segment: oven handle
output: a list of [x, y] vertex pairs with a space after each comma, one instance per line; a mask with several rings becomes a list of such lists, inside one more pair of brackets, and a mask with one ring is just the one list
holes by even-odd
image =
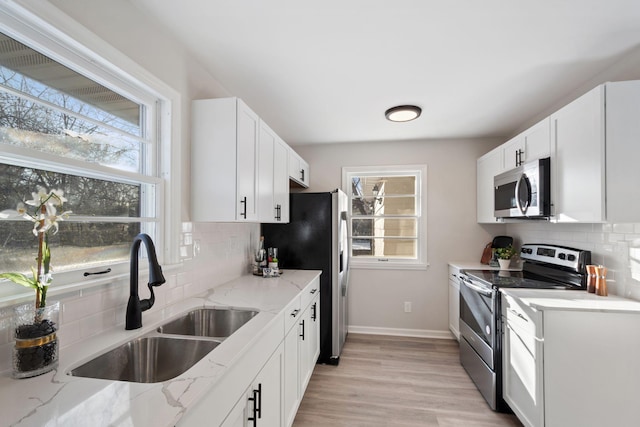
[[488, 297], [492, 297], [493, 291], [477, 285], [473, 283], [470, 279], [464, 276], [460, 276], [462, 283], [471, 289], [483, 295]]

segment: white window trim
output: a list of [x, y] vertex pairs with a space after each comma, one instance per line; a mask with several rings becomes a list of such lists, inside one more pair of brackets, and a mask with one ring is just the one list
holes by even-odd
[[[375, 173], [381, 175], [400, 172], [403, 173], [417, 173], [420, 177], [417, 183], [418, 187], [417, 191], [420, 199], [420, 213], [418, 223], [418, 254], [416, 260], [400, 259], [397, 260], [391, 259], [383, 261], [373, 258], [364, 258], [350, 257], [350, 267], [355, 269], [416, 270], [424, 270], [428, 268], [427, 253], [427, 165], [393, 165], [391, 166], [368, 166], [346, 167], [342, 167], [342, 188], [345, 193], [351, 195], [351, 186], [349, 175], [353, 174], [364, 173], [370, 174]], [[349, 242], [351, 243], [351, 212], [352, 206], [349, 202], [348, 213]]]
[[[158, 133], [157, 160], [160, 182], [156, 202], [163, 229], [158, 235], [155, 242], [158, 257], [165, 270], [180, 267], [179, 242], [181, 223], [180, 172], [181, 155], [179, 143], [173, 143], [180, 140], [181, 130], [181, 99], [180, 94], [119, 51], [78, 23], [48, 2], [27, 2], [16, 0], [8, 0], [0, 3], [0, 19], [4, 33], [28, 45], [32, 45], [44, 54], [62, 63], [67, 63], [71, 60], [86, 70], [91, 70], [87, 76], [108, 87], [107, 80], [113, 81], [114, 76], [128, 92], [130, 99], [150, 103], [149, 93], [158, 103], [157, 112], [162, 128], [151, 130]], [[128, 262], [119, 264], [112, 274], [97, 279], [92, 276], [85, 277], [79, 272], [72, 278], [63, 278], [50, 289], [49, 295], [81, 289], [111, 282], [128, 273]], [[0, 306], [21, 301], [34, 295], [30, 289], [18, 290], [10, 295], [0, 294]]]

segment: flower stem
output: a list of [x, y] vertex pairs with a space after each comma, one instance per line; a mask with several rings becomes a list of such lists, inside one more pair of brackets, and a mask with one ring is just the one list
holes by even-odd
[[[42, 288], [42, 284], [40, 281], [43, 274], [43, 253], [44, 245], [45, 233], [39, 230], [38, 235], [38, 247], [37, 270], [37, 276], [38, 286], [36, 290], [36, 309], [44, 306], [44, 302], [41, 290]], [[44, 217], [46, 214], [46, 207], [43, 203], [40, 209], [42, 215], [40, 220], [39, 229], [43, 229], [45, 221]]]

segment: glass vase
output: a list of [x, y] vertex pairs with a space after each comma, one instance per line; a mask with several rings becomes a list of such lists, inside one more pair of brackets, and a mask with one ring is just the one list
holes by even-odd
[[59, 316], [60, 302], [54, 302], [43, 308], [35, 308], [33, 303], [21, 305], [14, 308], [13, 327], [15, 344], [13, 352], [13, 378], [27, 378], [43, 374], [57, 368], [59, 345], [57, 334], [59, 323]]

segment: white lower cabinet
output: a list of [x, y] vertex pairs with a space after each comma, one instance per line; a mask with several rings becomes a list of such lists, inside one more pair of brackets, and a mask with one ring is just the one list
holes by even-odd
[[289, 322], [287, 326], [284, 345], [284, 395], [283, 402], [285, 427], [292, 425], [299, 406], [312, 374], [320, 352], [319, 339], [320, 303], [319, 282], [316, 282], [303, 291], [300, 300], [292, 302], [285, 311], [285, 322]]
[[[636, 426], [640, 417], [640, 408], [635, 401], [640, 394], [640, 370], [637, 365], [640, 354], [640, 341], [637, 337], [640, 326], [640, 311], [620, 309], [624, 304], [619, 301], [612, 302], [610, 310], [605, 307], [610, 297], [596, 302], [591, 309], [577, 309], [570, 299], [569, 308], [563, 308], [561, 300], [551, 297], [548, 306], [537, 309], [523, 303], [520, 298], [502, 294], [502, 314], [505, 328], [503, 338], [503, 398], [525, 426], [565, 427]], [[540, 304], [540, 297], [533, 295], [534, 299]]]
[[460, 269], [449, 264], [449, 279], [448, 283], [449, 295], [449, 328], [450, 330], [458, 341], [460, 336], [459, 327], [460, 309], [459, 302], [460, 301], [459, 292], [460, 287], [458, 278]]
[[299, 357], [300, 351], [298, 342], [299, 342], [300, 327], [298, 321], [301, 317], [299, 299], [285, 309], [285, 327], [288, 327], [284, 341], [284, 386], [283, 409], [285, 426], [291, 426], [293, 422], [301, 400], [300, 390], [299, 386], [300, 382]]
[[300, 377], [301, 389], [304, 393], [309, 382], [319, 355], [319, 320], [318, 316], [319, 312], [319, 293], [316, 294], [309, 306], [305, 310], [302, 315], [302, 330], [300, 344]]
[[283, 344], [281, 344], [265, 365], [251, 385], [236, 404], [222, 424], [223, 427], [278, 427], [282, 425], [281, 395], [283, 390], [282, 377], [284, 362]]
[[543, 350], [541, 313], [528, 309], [513, 298], [502, 295], [503, 340], [503, 397], [520, 420], [525, 426], [540, 427], [544, 425], [543, 388], [544, 384], [543, 369]]
[[228, 427], [262, 427], [291, 426], [303, 396], [319, 355], [319, 327], [320, 323], [319, 296], [319, 277], [315, 277], [288, 305], [252, 345], [250, 349], [235, 361], [229, 370], [197, 405], [188, 409], [177, 425], [179, 427], [223, 426]]

